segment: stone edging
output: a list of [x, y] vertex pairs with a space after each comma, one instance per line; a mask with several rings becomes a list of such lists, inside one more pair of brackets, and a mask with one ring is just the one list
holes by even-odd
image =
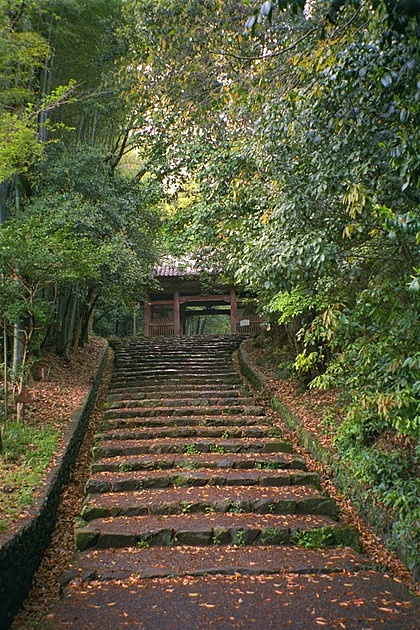
[[63, 451], [48, 474], [43, 493], [30, 509], [30, 516], [24, 520], [18, 531], [5, 537], [0, 544], [0, 628], [8, 629], [14, 616], [21, 606], [30, 588], [33, 576], [39, 565], [43, 554], [49, 543], [54, 528], [56, 515], [62, 489], [67, 482], [76, 459], [95, 403], [98, 390], [106, 364], [109, 349], [107, 344], [101, 355], [93, 383], [81, 407], [72, 414], [65, 434]]
[[[363, 520], [375, 531], [385, 544], [389, 542], [391, 546], [395, 546], [392, 529], [393, 525], [392, 517], [386, 509], [380, 508], [368, 494], [359, 480], [354, 477], [348, 467], [333, 456], [331, 452], [319, 443], [316, 435], [303, 427], [299, 418], [283, 403], [272, 393], [267, 385], [266, 376], [252, 366], [243, 343], [238, 352], [238, 362], [242, 374], [249, 382], [255, 390], [265, 393], [269, 399], [270, 407], [274, 410], [290, 429], [295, 431], [301, 444], [313, 458], [322, 463], [328, 469], [334, 485], [349, 496]], [[406, 551], [400, 543], [396, 549], [397, 556], [405, 562]], [[411, 571], [415, 580], [420, 579], [420, 566], [418, 565]]]

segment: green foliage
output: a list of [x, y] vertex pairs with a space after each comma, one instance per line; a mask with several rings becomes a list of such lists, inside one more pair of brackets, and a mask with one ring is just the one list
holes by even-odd
[[[16, 422], [9, 422], [3, 429], [3, 448], [1, 456], [0, 477], [0, 482], [3, 489], [8, 488], [2, 492], [0, 504], [0, 521], [5, 523], [11, 518], [18, 516], [24, 509], [33, 504], [34, 500], [34, 489], [45, 472], [57, 447], [59, 432], [55, 426], [29, 425]], [[8, 464], [13, 464], [13, 477], [11, 480], [8, 470]]]
[[362, 292], [353, 308], [344, 310], [334, 343], [339, 352], [328, 368], [324, 377], [320, 378], [315, 384], [334, 383], [344, 387], [354, 396], [340, 439], [344, 445], [347, 439], [356, 440], [363, 444], [369, 444], [383, 432], [391, 428], [401, 435], [414, 439], [420, 439], [420, 421], [418, 399], [420, 376], [419, 354], [416, 350], [416, 341], [419, 337], [419, 302], [416, 294], [411, 294], [402, 287], [398, 288], [387, 283], [382, 287], [378, 286]]
[[244, 531], [243, 530], [239, 530], [236, 532], [235, 539], [235, 545], [240, 546], [245, 546], [246, 544], [244, 533]]
[[16, 114], [0, 111], [0, 181], [9, 179], [17, 172], [22, 173], [27, 172], [29, 168], [41, 158], [43, 150], [42, 145], [39, 143], [36, 126], [33, 121], [28, 122], [19, 118]]
[[189, 455], [198, 454], [199, 452], [195, 444], [187, 444], [184, 448], [184, 452]]
[[124, 472], [129, 472], [133, 470], [133, 465], [130, 463], [126, 462], [122, 462], [119, 466], [119, 471]]
[[27, 349], [33, 353], [44, 339], [47, 329], [60, 354], [68, 354], [85, 336], [92, 311], [96, 306], [102, 307], [102, 312], [112, 306], [131, 309], [140, 299], [150, 281], [150, 268], [155, 258], [154, 243], [158, 220], [152, 206], [159, 190], [148, 181], [141, 183], [129, 180], [120, 175], [113, 176], [111, 169], [104, 161], [101, 153], [86, 147], [69, 151], [60, 144], [48, 149], [46, 159], [37, 171], [31, 199], [5, 224], [1, 226], [0, 267], [4, 277], [4, 290], [0, 299], [2, 311], [9, 324], [20, 323], [25, 333]]
[[[128, 223], [129, 217], [118, 211], [123, 203], [129, 203], [129, 199], [119, 198], [119, 207], [109, 207], [82, 197], [79, 192], [73, 191], [68, 193], [56, 194], [34, 201], [29, 212], [42, 216], [58, 229], [65, 224], [73, 239], [78, 239], [81, 247], [84, 241], [95, 251], [95, 260], [98, 271], [98, 280], [95, 284], [98, 294], [102, 295], [106, 292], [109, 298], [115, 303], [131, 304], [133, 299], [140, 297], [144, 287], [153, 253], [153, 247], [150, 238], [148, 250], [141, 249], [141, 243], [132, 242], [136, 226], [135, 222], [141, 220], [141, 215], [135, 218], [131, 227]], [[148, 241], [146, 233], [141, 233], [139, 240]], [[128, 222], [125, 225], [121, 225], [124, 219]], [[88, 273], [84, 279], [89, 279]]]
[[147, 549], [150, 547], [150, 543], [146, 540], [142, 539], [137, 542], [137, 548], [142, 550]]
[[343, 462], [351, 468], [354, 474], [364, 486], [364, 492], [380, 504], [387, 506], [393, 519], [389, 541], [389, 545], [399, 546], [404, 549], [404, 556], [409, 568], [414, 568], [418, 562], [419, 555], [418, 526], [420, 511], [418, 499], [420, 488], [420, 481], [417, 473], [420, 465], [420, 452], [418, 444], [415, 448], [404, 449], [401, 445], [392, 444], [392, 439], [388, 448], [384, 450], [377, 445], [368, 448], [352, 447], [346, 451]]
[[297, 531], [291, 539], [292, 543], [310, 549], [319, 549], [330, 545], [334, 540], [334, 535], [330, 528], [326, 527], [321, 527], [321, 528], [304, 531]]
[[39, 34], [30, 30], [25, 31], [13, 30], [7, 22], [0, 7], [0, 113], [9, 110], [24, 107], [30, 102], [34, 95], [34, 79], [33, 72], [43, 67], [46, 59], [50, 53], [50, 48], [46, 40]]
[[218, 444], [211, 444], [209, 447], [209, 451], [212, 453], [225, 453], [226, 451], [225, 447], [222, 446]]
[[259, 462], [256, 467], [257, 469], [266, 470], [266, 469], [271, 470], [277, 470], [281, 468], [281, 464], [277, 462]]

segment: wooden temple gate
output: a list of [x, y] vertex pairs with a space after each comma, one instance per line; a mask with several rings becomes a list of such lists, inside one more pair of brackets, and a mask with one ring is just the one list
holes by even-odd
[[230, 334], [254, 334], [260, 331], [263, 319], [255, 314], [251, 301], [238, 296], [235, 287], [228, 285], [215, 285], [210, 290], [207, 285], [204, 289], [193, 263], [185, 264], [173, 260], [169, 263], [165, 263], [155, 269], [154, 276], [162, 289], [150, 292], [144, 306], [144, 335], [148, 337], [163, 336], [183, 336], [188, 333], [186, 324], [188, 317], [195, 315], [230, 315]]

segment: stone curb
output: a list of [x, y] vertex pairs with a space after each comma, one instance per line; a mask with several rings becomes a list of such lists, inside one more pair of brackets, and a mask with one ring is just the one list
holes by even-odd
[[[249, 381], [253, 388], [267, 395], [270, 406], [286, 424], [289, 428], [295, 430], [300, 442], [309, 454], [328, 468], [334, 485], [342, 491], [351, 499], [359, 514], [368, 526], [372, 528], [384, 543], [395, 549], [396, 544], [393, 538], [393, 524], [392, 515], [384, 509], [379, 507], [369, 495], [359, 480], [354, 477], [349, 469], [342, 463], [327, 449], [319, 443], [316, 435], [303, 427], [299, 418], [283, 403], [272, 393], [263, 374], [252, 366], [243, 343], [238, 350], [238, 361], [241, 373]], [[407, 556], [406, 550], [400, 541], [395, 551], [400, 559], [405, 563]], [[416, 565], [411, 572], [415, 580], [420, 579], [420, 565]]]
[[21, 606], [30, 588], [34, 574], [40, 564], [42, 556], [50, 541], [54, 526], [62, 489], [67, 482], [76, 459], [95, 403], [98, 390], [106, 364], [109, 349], [108, 345], [102, 352], [92, 386], [81, 407], [72, 414], [64, 438], [64, 448], [47, 476], [42, 494], [29, 510], [30, 514], [22, 523], [17, 532], [3, 535], [0, 544], [0, 628], [7, 629]]

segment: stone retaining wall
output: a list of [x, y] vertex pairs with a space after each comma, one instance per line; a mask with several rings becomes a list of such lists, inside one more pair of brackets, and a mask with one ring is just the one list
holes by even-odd
[[21, 606], [30, 588], [34, 574], [50, 541], [54, 526], [62, 489], [67, 482], [76, 459], [95, 403], [97, 393], [106, 363], [108, 347], [102, 353], [93, 384], [81, 408], [73, 413], [65, 435], [63, 452], [57, 459], [56, 463], [46, 478], [44, 493], [30, 509], [30, 515], [22, 524], [18, 531], [5, 537], [0, 543], [0, 628], [6, 630], [10, 625], [14, 616]]
[[[392, 548], [396, 546], [396, 541], [393, 540], [393, 524], [392, 515], [384, 508], [380, 508], [367, 493], [361, 482], [352, 475], [350, 470], [327, 449], [320, 444], [315, 434], [303, 427], [300, 420], [288, 407], [272, 394], [267, 386], [265, 376], [258, 370], [252, 366], [246, 351], [242, 344], [238, 353], [238, 362], [242, 373], [256, 391], [265, 391], [269, 398], [271, 407], [285, 423], [289, 428], [295, 430], [301, 444], [313, 458], [324, 464], [329, 470], [333, 484], [351, 499], [361, 517], [377, 534], [382, 540]], [[407, 557], [406, 550], [400, 542], [396, 548], [397, 555], [405, 562]], [[415, 580], [420, 579], [420, 565], [413, 567], [412, 574]]]

